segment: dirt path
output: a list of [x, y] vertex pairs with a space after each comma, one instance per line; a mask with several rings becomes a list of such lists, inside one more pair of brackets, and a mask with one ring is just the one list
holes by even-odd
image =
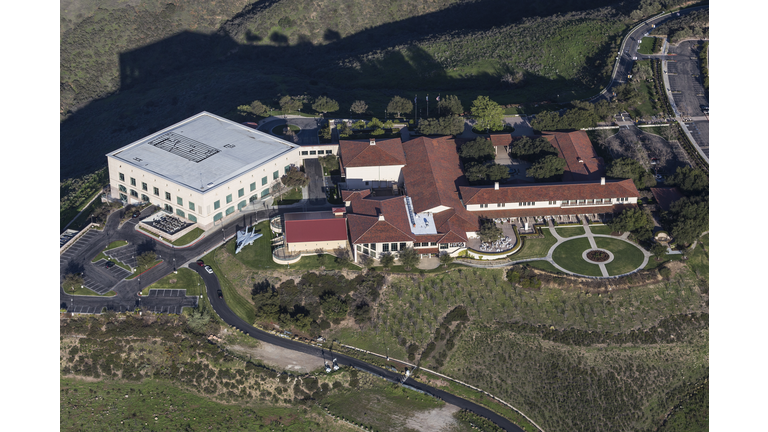
[[424, 432], [443, 431], [459, 430], [459, 424], [452, 415], [460, 409], [456, 405], [446, 404], [442, 408], [438, 408], [426, 411], [417, 412], [407, 419], [406, 424], [406, 428]]
[[323, 360], [321, 358], [287, 349], [282, 348], [263, 342], [261, 342], [257, 348], [234, 345], [227, 347], [232, 351], [249, 356], [254, 359], [258, 359], [271, 366], [294, 372], [308, 373], [324, 366]]

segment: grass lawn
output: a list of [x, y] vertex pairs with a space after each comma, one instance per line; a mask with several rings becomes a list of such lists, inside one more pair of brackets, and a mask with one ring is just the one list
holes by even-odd
[[687, 263], [690, 269], [699, 277], [708, 280], [709, 274], [709, 247], [708, 243], [709, 239], [708, 234], [699, 239], [699, 243], [696, 247], [693, 252], [689, 253]]
[[[232, 267], [231, 261], [232, 257], [222, 253], [217, 249], [203, 257], [204, 262], [212, 267], [216, 276], [218, 277], [221, 287], [224, 299], [227, 304], [234, 313], [247, 322], [251, 324], [255, 322], [255, 308], [250, 299], [243, 297], [225, 275], [232, 275], [229, 271]], [[233, 249], [236, 243], [231, 241], [227, 243], [227, 248], [231, 245]], [[224, 256], [220, 261], [216, 256]], [[270, 253], [270, 262], [271, 260], [271, 251]]]
[[101, 259], [110, 260], [110, 258], [105, 255], [104, 252], [105, 251], [117, 248], [128, 244], [128, 242], [124, 240], [118, 240], [112, 242], [101, 252], [95, 257], [90, 261], [92, 262], [96, 262], [100, 260]]
[[153, 284], [146, 287], [142, 290], [142, 295], [148, 295], [150, 289], [186, 289], [186, 295], [200, 295], [204, 293], [205, 289], [205, 285], [201, 277], [197, 273], [190, 269], [186, 268], [179, 268], [177, 274], [172, 273], [164, 277]]
[[598, 266], [587, 262], [583, 260], [582, 255], [584, 250], [592, 249], [587, 238], [580, 238], [578, 239], [570, 240], [563, 243], [556, 248], [553, 254], [553, 260], [559, 265], [565, 269], [579, 274], [591, 276], [603, 276]]
[[643, 253], [638, 247], [624, 241], [615, 239], [596, 237], [595, 240], [596, 245], [600, 248], [606, 249], [613, 253], [614, 257], [613, 261], [605, 265], [609, 275], [620, 275], [635, 270], [642, 264], [644, 257]]
[[363, 349], [383, 355], [388, 355], [395, 359], [406, 360], [407, 356], [405, 349], [399, 344], [397, 339], [390, 333], [381, 331], [377, 333], [374, 329], [370, 328], [359, 330], [348, 327], [342, 327], [327, 331], [327, 336], [329, 340], [337, 340], [341, 343]]
[[523, 244], [522, 248], [516, 253], [510, 256], [509, 259], [514, 261], [515, 260], [541, 257], [545, 257], [552, 245], [554, 245], [557, 241], [551, 233], [549, 229], [541, 229], [544, 235], [544, 239], [537, 239], [526, 237], [521, 237]]
[[657, 49], [657, 40], [661, 39], [654, 37], [644, 37], [642, 40], [637, 53], [644, 54], [655, 54], [660, 47], [659, 43]]
[[173, 245], [178, 246], [184, 246], [189, 244], [198, 239], [204, 232], [201, 228], [194, 228], [193, 230], [186, 234], [181, 237], [172, 243]]
[[302, 192], [300, 188], [293, 188], [288, 191], [282, 194], [280, 201], [276, 201], [275, 204], [279, 206], [282, 205], [289, 205], [294, 204], [298, 202], [302, 199]]
[[554, 267], [551, 263], [547, 261], [542, 260], [540, 261], [536, 261], [526, 262], [525, 264], [531, 267], [550, 272], [554, 273], [558, 273], [563, 274], [560, 270]]
[[572, 237], [585, 234], [585, 230], [583, 226], [578, 226], [576, 227], [572, 227], [556, 228], [558, 234], [562, 237]]
[[638, 84], [638, 91], [641, 97], [641, 102], [635, 105], [632, 110], [635, 116], [639, 117], [656, 115], [661, 109], [655, 109], [653, 99], [657, 98], [656, 92], [653, 83], [643, 81]]
[[65, 290], [65, 293], [69, 295], [82, 296], [98, 296], [109, 297], [117, 295], [114, 291], [109, 291], [104, 294], [99, 294], [87, 288], [83, 287], [77, 287], [74, 291], [70, 290]]
[[590, 231], [594, 234], [607, 235], [611, 235], [613, 230], [606, 225], [598, 225], [596, 226], [590, 226]]
[[[274, 127], [271, 131], [272, 134], [280, 136], [283, 136], [283, 132], [286, 125], [285, 125], [279, 125]], [[292, 124], [287, 125], [293, 133], [298, 133], [301, 129], [297, 126]]]

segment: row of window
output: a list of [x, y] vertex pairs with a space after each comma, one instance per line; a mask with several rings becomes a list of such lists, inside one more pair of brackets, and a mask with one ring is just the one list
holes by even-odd
[[316, 150], [311, 150], [309, 151], [301, 151], [301, 155], [314, 155], [333, 154], [333, 150], [324, 150], [326, 151], [321, 150], [315, 151]]
[[[591, 199], [589, 200], [564, 200], [560, 203], [563, 205], [574, 205], [597, 204], [611, 204], [613, 199]], [[537, 202], [519, 202], [517, 206], [535, 206]], [[615, 198], [616, 202], [625, 202], [629, 201], [629, 198], [626, 197], [622, 198]], [[505, 207], [505, 203], [496, 203], [496, 208], [501, 208]], [[480, 209], [488, 208], [490, 204], [479, 204]], [[548, 201], [548, 205], [556, 205], [558, 201]]]
[[425, 247], [432, 247], [437, 246], [437, 243], [435, 242], [426, 242], [418, 243], [420, 242], [415, 242], [414, 244], [414, 248]]

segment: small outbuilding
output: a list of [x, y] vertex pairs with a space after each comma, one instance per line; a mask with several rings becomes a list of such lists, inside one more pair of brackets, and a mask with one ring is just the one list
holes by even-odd
[[283, 214], [282, 219], [284, 224], [285, 242], [289, 253], [295, 253], [303, 251], [313, 251], [320, 249], [331, 251], [337, 248], [348, 248], [346, 219], [329, 211], [322, 212], [311, 212], [289, 213]]

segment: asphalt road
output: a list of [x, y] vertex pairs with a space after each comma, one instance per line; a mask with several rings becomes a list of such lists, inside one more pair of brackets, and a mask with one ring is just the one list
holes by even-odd
[[[653, 25], [658, 25], [667, 21], [678, 18], [675, 12], [655, 19], [651, 19], [646, 21], [631, 33], [627, 37], [621, 49], [617, 54], [619, 64], [615, 69], [611, 81], [604, 92], [592, 98], [591, 101], [595, 102], [600, 99], [608, 99], [613, 92], [615, 87], [627, 82], [628, 76], [631, 72], [634, 65], [634, 58], [640, 59], [647, 58], [661, 58], [661, 56], [646, 56], [638, 54], [637, 51], [640, 42], [646, 33], [651, 34], [654, 30]], [[709, 6], [702, 6], [683, 10], [678, 13], [682, 16], [697, 10], [706, 8]]]
[[[217, 291], [221, 289], [217, 277], [213, 274], [209, 274], [201, 267], [193, 263], [188, 267], [197, 272], [204, 280], [208, 297], [214, 310], [224, 322], [258, 340], [284, 348], [323, 358], [330, 364], [335, 357], [339, 365], [356, 367], [356, 369], [365, 371], [393, 382], [402, 382], [402, 375], [345, 355], [277, 336], [258, 329], [249, 324], [235, 314], [227, 305], [224, 298], [218, 298]], [[407, 385], [437, 397], [462, 409], [466, 409], [491, 420], [498, 425], [508, 431], [517, 432], [524, 432], [519, 427], [507, 419], [482, 406], [473, 403], [451, 394], [413, 380], [405, 380]]]
[[312, 117], [289, 117], [286, 119], [275, 119], [264, 123], [257, 129], [263, 132], [270, 133], [274, 127], [289, 123], [297, 126], [301, 129], [297, 135], [298, 139], [298, 145], [315, 145], [319, 144], [318, 132], [319, 130], [318, 123], [321, 119]]

